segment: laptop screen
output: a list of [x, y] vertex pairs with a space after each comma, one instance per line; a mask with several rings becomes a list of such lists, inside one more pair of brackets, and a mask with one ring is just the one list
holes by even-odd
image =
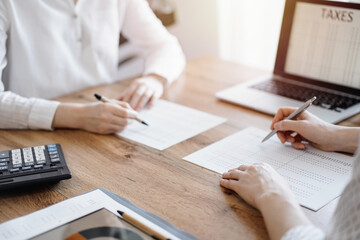
[[285, 10], [275, 72], [280, 70], [281, 75], [289, 75], [312, 80], [358, 89], [360, 89], [360, 4], [345, 3], [324, 1], [288, 0]]

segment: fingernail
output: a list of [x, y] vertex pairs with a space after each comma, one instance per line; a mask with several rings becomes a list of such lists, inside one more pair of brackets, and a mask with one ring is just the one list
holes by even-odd
[[280, 126], [279, 122], [277, 123], [275, 123], [274, 126], [275, 129], [278, 130]]

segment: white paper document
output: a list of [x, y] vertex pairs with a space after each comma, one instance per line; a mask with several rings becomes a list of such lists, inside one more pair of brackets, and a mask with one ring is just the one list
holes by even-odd
[[262, 130], [254, 128], [247, 128], [213, 144], [185, 157], [185, 160], [216, 172], [223, 173], [230, 169], [235, 168], [243, 164], [248, 165], [259, 162], [264, 162], [269, 164], [277, 170], [283, 177], [287, 179], [300, 204], [305, 207], [316, 211], [341, 194], [345, 186], [350, 179], [352, 171], [353, 157], [346, 156], [342, 154], [324, 152], [307, 145], [307, 150], [297, 150], [292, 148], [291, 145], [282, 145], [276, 136], [261, 144], [261, 140], [269, 133]]
[[171, 146], [190, 138], [214, 127], [226, 121], [226, 119], [207, 113], [163, 100], [159, 100], [155, 106], [151, 110], [146, 109], [141, 111], [138, 117], [150, 125], [146, 126], [137, 122], [134, 122], [127, 127], [123, 132], [118, 133], [118, 135], [140, 143], [154, 148], [159, 150], [163, 150]]

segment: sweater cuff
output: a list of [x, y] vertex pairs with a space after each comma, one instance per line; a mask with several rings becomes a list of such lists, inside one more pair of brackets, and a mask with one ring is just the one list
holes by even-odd
[[28, 127], [31, 129], [36, 129], [53, 130], [52, 125], [53, 119], [58, 106], [59, 106], [60, 102], [40, 99], [36, 99], [31, 109], [29, 116], [28, 123]]

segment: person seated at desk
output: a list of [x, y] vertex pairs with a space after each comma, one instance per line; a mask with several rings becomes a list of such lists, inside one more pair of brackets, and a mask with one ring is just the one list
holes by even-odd
[[[30, 0], [22, 1], [0, 0], [0, 129], [29, 129], [76, 128], [104, 134], [117, 132], [123, 130], [131, 119], [135, 118], [137, 113], [132, 108], [139, 110], [147, 104], [151, 106], [163, 93], [163, 89], [180, 75], [185, 65], [185, 59], [177, 39], [169, 33], [153, 13], [145, 0], [113, 0], [109, 1], [89, 0], [52, 0], [46, 1]], [[137, 79], [119, 95], [119, 105], [105, 104], [100, 102], [84, 104], [64, 103], [48, 100], [93, 86], [115, 82], [118, 64], [118, 53], [120, 32], [130, 41], [143, 48], [146, 54], [144, 76]]]
[[[242, 165], [223, 174], [220, 181], [220, 185], [236, 192], [248, 203], [259, 210], [262, 214], [271, 239], [279, 239], [283, 240], [298, 239], [310, 239], [314, 240], [321, 239], [360, 239], [360, 154], [358, 154], [354, 162], [353, 176], [343, 192], [332, 220], [330, 227], [326, 233], [313, 226], [302, 211], [294, 196], [286, 180], [277, 173], [270, 165], [263, 163], [254, 164], [250, 166]], [[337, 151], [351, 153], [355, 153], [356, 149], [360, 150], [360, 145], [358, 148], [360, 133], [360, 128], [345, 127], [333, 125], [325, 122], [308, 112], [301, 114], [297, 120], [282, 120], [292, 113], [296, 109], [288, 108], [282, 108], [277, 113], [270, 128], [279, 130], [278, 136], [282, 143], [290, 142], [295, 149], [304, 149], [305, 145], [301, 141], [307, 141], [312, 145], [319, 149], [326, 151]], [[292, 138], [291, 132], [300, 134]]]

